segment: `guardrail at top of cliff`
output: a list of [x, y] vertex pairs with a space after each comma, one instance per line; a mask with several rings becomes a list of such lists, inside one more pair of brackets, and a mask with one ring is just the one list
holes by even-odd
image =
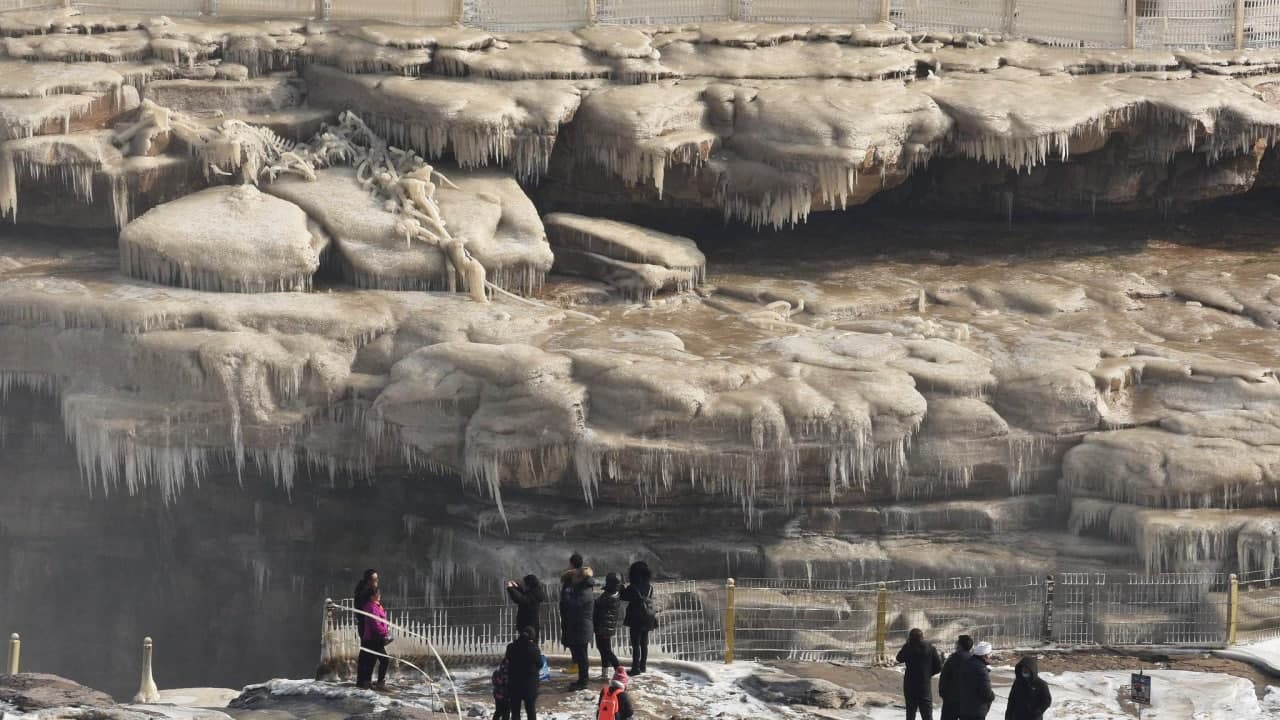
[[818, 25], [887, 22], [903, 29], [953, 33], [973, 32], [1009, 35], [1064, 46], [1134, 48], [1184, 47], [1192, 49], [1263, 48], [1280, 46], [1280, 0], [841, 0], [544, 0], [235, 0], [91, 0], [82, 3], [69, 0], [0, 0], [0, 12], [76, 5], [92, 12], [120, 12], [241, 17], [310, 17], [335, 20], [358, 19], [425, 25], [463, 24], [503, 32], [576, 29], [593, 25], [672, 25], [715, 22], [777, 23]]

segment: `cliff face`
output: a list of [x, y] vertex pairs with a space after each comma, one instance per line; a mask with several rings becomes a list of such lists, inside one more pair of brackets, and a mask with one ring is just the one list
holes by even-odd
[[[194, 563], [220, 571], [213, 583], [253, 613], [307, 627], [323, 594], [344, 595], [347, 574], [381, 564], [408, 594], [491, 592], [504, 577], [555, 572], [575, 547], [611, 570], [645, 557], [669, 575], [877, 578], [1120, 569], [1276, 569], [1280, 385], [1274, 373], [1280, 263], [1248, 222], [1222, 219], [1183, 230], [921, 222], [900, 207], [1088, 214], [1100, 209], [1165, 209], [1254, 189], [1275, 173], [1267, 153], [1280, 122], [1270, 55], [1061, 50], [992, 38], [905, 33], [888, 27], [709, 26], [501, 35], [468, 29], [279, 21], [244, 23], [48, 14], [0, 15], [7, 59], [0, 63], [0, 210], [18, 222], [0, 229], [0, 412], [9, 490], [38, 495], [50, 454], [49, 493], [81, 514], [65, 533], [7, 503], [2, 528], [10, 580], [70, 576], [57, 563], [111, 521], [124, 525], [125, 548], [89, 580], [111, 591], [181, 579], [139, 602], [139, 619], [200, 592]], [[709, 209], [731, 221], [711, 230], [681, 230], [677, 208]], [[220, 622], [247, 636], [270, 629], [236, 610]], [[163, 570], [152, 576], [125, 566], [140, 545]], [[816, 212], [851, 208], [884, 193], [888, 214]], [[595, 217], [595, 206], [627, 206], [636, 225]]]

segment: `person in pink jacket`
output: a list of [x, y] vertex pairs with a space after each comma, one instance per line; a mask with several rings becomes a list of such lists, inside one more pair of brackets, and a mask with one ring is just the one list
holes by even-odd
[[[381, 591], [375, 588], [361, 610], [375, 618], [365, 617], [361, 642], [362, 650], [359, 655], [357, 667], [357, 687], [364, 689], [374, 688], [380, 690], [386, 690], [385, 680], [390, 660], [386, 655], [386, 645], [391, 642], [389, 635], [389, 627], [386, 621], [387, 614], [381, 603]], [[378, 669], [378, 679], [376, 685], [371, 685], [375, 663]]]

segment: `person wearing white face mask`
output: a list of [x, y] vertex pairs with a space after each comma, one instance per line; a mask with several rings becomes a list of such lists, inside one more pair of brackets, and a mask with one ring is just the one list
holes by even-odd
[[1023, 658], [1015, 667], [1015, 679], [1011, 689], [1004, 720], [1043, 720], [1043, 714], [1052, 705], [1052, 697], [1047, 683], [1039, 677], [1036, 658], [1027, 656]]

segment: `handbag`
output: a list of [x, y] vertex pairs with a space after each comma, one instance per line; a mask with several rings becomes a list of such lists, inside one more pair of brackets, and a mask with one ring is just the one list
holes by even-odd
[[549, 663], [546, 655], [543, 655], [541, 668], [539, 674], [539, 679], [542, 681], [549, 681], [551, 676]]

